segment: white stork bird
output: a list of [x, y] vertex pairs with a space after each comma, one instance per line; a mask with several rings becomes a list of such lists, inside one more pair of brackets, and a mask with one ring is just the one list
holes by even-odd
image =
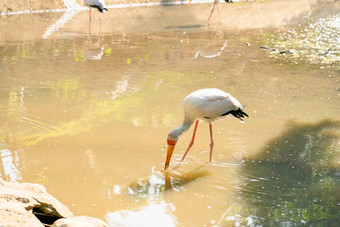
[[[101, 13], [103, 13], [105, 10], [108, 11], [106, 7], [105, 9], [105, 4], [104, 0], [83, 0], [85, 5], [88, 7], [89, 7], [89, 37], [90, 35], [91, 18], [91, 12], [92, 8], [96, 8]], [[100, 29], [101, 31], [101, 16], [99, 13]]]
[[231, 114], [242, 121], [245, 116], [249, 116], [242, 110], [242, 106], [236, 98], [227, 93], [215, 88], [209, 88], [205, 89], [201, 89], [193, 92], [186, 97], [183, 102], [184, 116], [183, 124], [176, 128], [168, 134], [167, 141], [168, 147], [167, 151], [167, 155], [165, 163], [165, 171], [169, 166], [170, 160], [177, 141], [178, 141], [181, 134], [188, 130], [195, 120], [196, 120], [193, 134], [192, 139], [186, 151], [185, 152], [181, 161], [183, 161], [187, 153], [194, 143], [195, 136], [198, 124], [200, 119], [208, 123], [209, 123], [210, 135], [211, 142], [210, 145], [210, 156], [209, 163], [211, 163], [212, 157], [212, 153], [214, 144], [212, 132], [212, 121], [220, 117], [225, 116]]

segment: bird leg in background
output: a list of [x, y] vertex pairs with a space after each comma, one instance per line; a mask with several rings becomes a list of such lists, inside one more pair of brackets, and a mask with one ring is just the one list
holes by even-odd
[[91, 40], [91, 16], [92, 18], [91, 14], [91, 10], [90, 8], [89, 15], [89, 33], [88, 36], [90, 42]]
[[182, 158], [181, 162], [182, 162], [190, 149], [193, 145], [194, 143], [196, 133], [198, 124], [199, 122], [199, 120], [196, 120], [195, 126], [191, 142], [190, 142], [188, 147]]
[[98, 40], [99, 42], [99, 38], [101, 37], [101, 15], [99, 12], [99, 23], [100, 21], [99, 28], [99, 35]]
[[211, 143], [210, 144], [210, 152], [209, 165], [211, 163], [212, 159], [212, 153], [214, 145], [213, 137], [212, 130], [212, 124], [209, 124], [210, 134]]
[[207, 22], [209, 22], [210, 19], [214, 11], [215, 7], [216, 4], [217, 6], [219, 17], [219, 22], [220, 20], [220, 11], [218, 3], [218, 0], [215, 0], [213, 4], [212, 9], [208, 18]]

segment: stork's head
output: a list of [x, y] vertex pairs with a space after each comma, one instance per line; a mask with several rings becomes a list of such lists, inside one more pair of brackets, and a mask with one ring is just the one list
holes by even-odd
[[165, 165], [165, 171], [169, 166], [170, 160], [174, 149], [176, 144], [180, 137], [182, 133], [186, 131], [189, 128], [193, 121], [189, 119], [188, 121], [185, 117], [183, 124], [180, 126], [171, 131], [168, 135], [167, 140], [168, 147], [167, 150], [167, 155]]

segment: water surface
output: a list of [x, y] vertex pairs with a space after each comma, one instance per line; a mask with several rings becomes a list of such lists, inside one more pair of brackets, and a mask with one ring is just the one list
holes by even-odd
[[[339, 150], [339, 41], [339, 16], [336, 3], [293, 1], [288, 4], [278, 1], [260, 4], [221, 5], [221, 23], [215, 13], [209, 27], [205, 22], [211, 5], [154, 7], [135, 9], [113, 9], [104, 15], [100, 32], [96, 13], [93, 18], [90, 39], [87, 12], [80, 12], [9, 16], [1, 19], [0, 54], [0, 175], [3, 180], [40, 183], [77, 215], [82, 214], [106, 219], [110, 224], [123, 223], [129, 226], [144, 223], [148, 226], [179, 226], [280, 225], [317, 224], [333, 226], [339, 222]], [[250, 117], [242, 124], [237, 119], [229, 117], [213, 124], [215, 145], [212, 165], [208, 167], [209, 132], [206, 123], [199, 124], [196, 142], [186, 159], [168, 179], [162, 173], [166, 152], [166, 136], [175, 127], [181, 124], [183, 116], [181, 102], [186, 95], [195, 90], [208, 87], [216, 87], [228, 92], [239, 100]], [[191, 138], [192, 128], [178, 143], [170, 166], [177, 165]], [[285, 9], [287, 14], [277, 14], [270, 23], [266, 21], [267, 15], [253, 17], [256, 23], [250, 23], [247, 12], [253, 14], [256, 10], [270, 13], [273, 6]], [[325, 37], [320, 37], [321, 43], [310, 38], [323, 23], [330, 26], [328, 44]], [[303, 49], [299, 43], [303, 32], [305, 36]], [[325, 54], [328, 60], [321, 60], [317, 54]], [[293, 40], [292, 36], [302, 29], [302, 33]], [[315, 44], [312, 49], [307, 47], [308, 43]]]

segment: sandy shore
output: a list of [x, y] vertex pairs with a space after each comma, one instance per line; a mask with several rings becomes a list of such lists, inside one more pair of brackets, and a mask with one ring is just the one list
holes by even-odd
[[[45, 10], [66, 9], [66, 6], [64, 2], [69, 2], [73, 3], [76, 2], [79, 6], [84, 6], [83, 0], [47, 0], [41, 1], [23, 0], [19, 0], [15, 1], [11, 0], [2, 0], [4, 1], [0, 1], [0, 13], [4, 14], [11, 13], [19, 11], [28, 11]], [[160, 2], [166, 3], [167, 2], [173, 2], [170, 0], [117, 0], [107, 0], [105, 1], [106, 5], [121, 4], [139, 3]]]
[[14, 1], [10, 0], [2, 0], [4, 1], [0, 1], [0, 12], [13, 12], [17, 11], [36, 10], [56, 9], [60, 9], [65, 8], [63, 1], [64, 0], [51, 0], [41, 1], [21, 0]]

